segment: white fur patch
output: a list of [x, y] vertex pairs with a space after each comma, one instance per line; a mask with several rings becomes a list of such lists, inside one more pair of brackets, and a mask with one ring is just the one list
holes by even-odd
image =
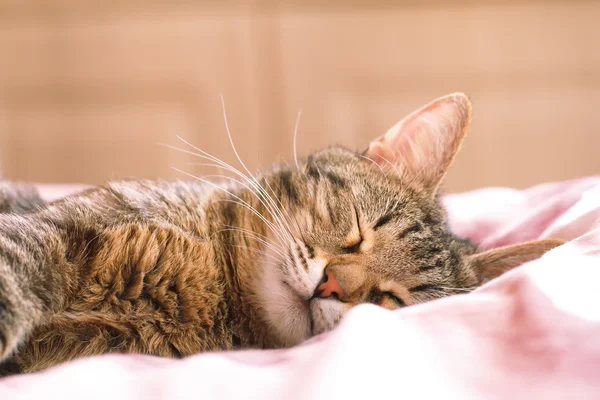
[[327, 264], [327, 260], [317, 257], [311, 260], [307, 259], [308, 271], [303, 267], [296, 250], [296, 244], [291, 246], [294, 257], [294, 262], [290, 259], [283, 263], [280, 258], [274, 254], [270, 253], [265, 260], [259, 282], [258, 293], [269, 324], [282, 343], [289, 346], [297, 344], [316, 334], [329, 330], [335, 326], [345, 311], [345, 305], [335, 299], [314, 299], [308, 302], [322, 278], [324, 269]]

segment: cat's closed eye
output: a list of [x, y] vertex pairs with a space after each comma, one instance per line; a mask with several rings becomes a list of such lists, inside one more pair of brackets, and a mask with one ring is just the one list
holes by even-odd
[[402, 299], [392, 292], [387, 291], [383, 291], [373, 290], [369, 297], [369, 302], [379, 305], [386, 308], [395, 308], [404, 307], [406, 304]]
[[385, 292], [384, 295], [386, 296], [395, 303], [398, 307], [402, 307], [405, 306], [405, 302], [391, 292]]
[[359, 252], [361, 244], [362, 244], [363, 240], [362, 236], [361, 236], [358, 241], [351, 245], [347, 246], [341, 248], [341, 252], [344, 254], [355, 253]]
[[402, 231], [398, 234], [398, 239], [402, 239], [412, 234], [420, 232], [423, 228], [421, 223], [420, 222], [416, 222], [410, 226], [406, 229]]

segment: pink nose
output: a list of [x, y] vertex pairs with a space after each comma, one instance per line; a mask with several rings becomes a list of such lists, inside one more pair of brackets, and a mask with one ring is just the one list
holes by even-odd
[[344, 296], [344, 292], [342, 288], [339, 284], [333, 273], [329, 271], [326, 271], [323, 280], [315, 290], [314, 297], [321, 298], [327, 298], [335, 294], [341, 300]]

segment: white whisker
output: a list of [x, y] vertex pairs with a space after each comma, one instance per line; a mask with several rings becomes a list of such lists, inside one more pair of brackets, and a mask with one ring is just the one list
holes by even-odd
[[259, 237], [254, 232], [245, 229], [232, 227], [231, 228], [222, 229], [216, 232], [232, 231], [239, 232], [256, 240], [277, 253], [281, 257], [285, 258], [285, 255], [282, 250], [278, 247]]
[[282, 219], [287, 223], [281, 214], [278, 218], [277, 214], [282, 212], [277, 208], [272, 199], [260, 185], [256, 179], [250, 179], [240, 171], [209, 153], [200, 149], [178, 136], [177, 138], [200, 153], [201, 154], [169, 145], [163, 145], [166, 147], [212, 161], [218, 165], [211, 165], [215, 167], [220, 166], [233, 173], [239, 176], [251, 185], [256, 190], [250, 190], [256, 197], [260, 199], [260, 194], [270, 205], [265, 207], [273, 218], [280, 226], [284, 234], [292, 241], [291, 234], [288, 224], [287, 231], [280, 219]]
[[236, 157], [242, 166], [250, 176], [256, 181], [256, 180], [250, 170], [246, 166], [239, 155], [235, 146], [229, 127], [224, 98], [222, 93], [220, 93], [220, 96], [222, 107], [223, 116], [226, 130], [232, 149]]
[[[272, 255], [267, 252], [264, 251], [264, 250], [254, 247], [250, 246], [236, 245], [232, 245], [232, 247], [240, 248], [246, 250], [251, 250], [259, 253], [267, 257], [271, 257]], [[283, 262], [284, 262], [284, 259], [278, 259], [278, 261]]]
[[[276, 221], [278, 224], [283, 225], [283, 224], [280, 218], [287, 224], [287, 222], [283, 217], [280, 210], [277, 207], [274, 202], [255, 177], [251, 175], [252, 179], [249, 178], [243, 173], [229, 164], [221, 160], [207, 152], [191, 144], [181, 137], [177, 136], [177, 138], [202, 154], [199, 154], [181, 149], [183, 151], [189, 154], [192, 154], [204, 159], [207, 159], [216, 163], [228, 170], [239, 176], [251, 185], [256, 190], [251, 192], [257, 196], [262, 195], [263, 197], [270, 205], [267, 209], [271, 215]], [[284, 226], [282, 228], [286, 234], [290, 233], [289, 238], [291, 241], [291, 234], [288, 224], [286, 232]], [[177, 150], [178, 148], [167, 146]], [[280, 214], [279, 219], [276, 214]]]
[[302, 112], [301, 108], [298, 112], [295, 124], [294, 132], [293, 137], [293, 152], [295, 164], [297, 169], [300, 170], [297, 154], [297, 139], [299, 124], [300, 119]]
[[229, 201], [243, 206], [251, 211], [261, 219], [273, 232], [282, 242], [282, 244], [286, 243], [286, 239], [277, 228], [276, 225], [269, 221], [260, 213], [253, 207], [244, 200], [230, 191], [208, 180], [201, 178], [195, 176], [179, 169], [172, 167], [175, 170], [191, 177], [214, 187], [228, 194], [233, 197], [239, 201], [224, 199], [219, 201]]
[[223, 227], [237, 230], [241, 232], [243, 232], [252, 233], [254, 236], [259, 237], [263, 239], [268, 241], [269, 239], [267, 236], [257, 232], [247, 229], [236, 226], [224, 224]]
[[269, 210], [269, 205], [265, 203], [265, 201], [253, 192], [253, 188], [250, 187], [244, 183], [235, 178], [224, 175], [208, 175], [205, 177], [218, 177], [227, 180], [229, 180], [245, 188], [252, 193], [255, 194], [259, 202], [268, 210]]
[[[247, 167], [239, 155], [235, 146], [229, 127], [224, 98], [222, 93], [220, 93], [220, 96], [222, 107], [223, 116], [226, 130], [232, 149], [235, 155], [242, 166], [248, 174], [256, 183], [261, 190], [262, 188], [258, 181]], [[268, 194], [265, 190], [263, 190], [264, 194], [272, 203], [274, 206], [274, 203]], [[282, 219], [284, 218], [280, 211], [279, 213]], [[280, 210], [277, 207], [274, 208], [278, 211]], [[290, 233], [290, 240], [291, 238], [291, 231]], [[288, 233], [289, 231], [289, 225], [288, 227]], [[275, 215], [272, 216], [275, 218]]]
[[439, 288], [448, 291], [450, 291], [455, 292], [453, 291], [462, 292], [470, 292], [474, 290], [476, 288], [460, 288], [452, 287], [440, 286], [436, 286]]

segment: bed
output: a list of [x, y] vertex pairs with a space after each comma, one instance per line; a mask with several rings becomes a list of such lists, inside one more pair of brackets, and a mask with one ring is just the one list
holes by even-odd
[[[136, 355], [108, 355], [79, 360], [36, 374], [11, 377], [0, 380], [0, 399], [36, 399], [40, 398], [124, 400], [145, 399], [251, 399], [416, 398], [475, 399], [600, 399], [600, 180], [600, 176], [570, 181], [544, 184], [521, 191], [505, 188], [489, 188], [443, 197], [450, 225], [457, 234], [468, 237], [486, 249], [533, 239], [556, 237], [569, 242], [487, 284], [473, 292], [395, 311], [389, 311], [370, 305], [355, 307], [336, 329], [292, 349], [201, 354], [181, 360], [162, 359]], [[40, 188], [47, 198], [55, 198], [78, 188], [46, 186]]]

